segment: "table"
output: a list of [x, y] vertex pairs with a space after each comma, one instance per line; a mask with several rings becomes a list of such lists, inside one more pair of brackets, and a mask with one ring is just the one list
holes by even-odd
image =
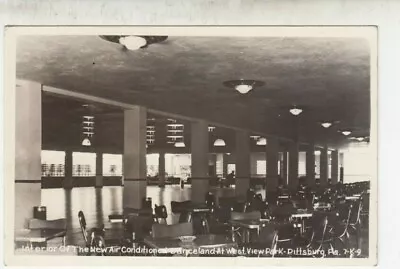
[[245, 229], [244, 240], [245, 244], [247, 242], [249, 242], [250, 234], [250, 230], [257, 230], [257, 234], [259, 234], [260, 228], [261, 225], [266, 222], [270, 222], [269, 221], [268, 219], [261, 219], [255, 220], [247, 219], [244, 219], [240, 220], [229, 220], [229, 223], [233, 226], [240, 227]]
[[300, 235], [303, 235], [305, 232], [305, 220], [311, 218], [313, 215], [314, 214], [310, 211], [300, 210], [302, 211], [298, 211], [292, 214], [291, 217], [293, 219], [300, 219]]
[[22, 229], [24, 230], [20, 230], [15, 233], [15, 242], [18, 242], [29, 243], [32, 248], [32, 243], [45, 243], [49, 240], [54, 239], [52, 238], [62, 237], [63, 239], [63, 244], [65, 247], [65, 242], [66, 230], [64, 229]]
[[195, 240], [191, 243], [183, 243], [177, 238], [163, 237], [165, 238], [153, 238], [150, 236], [144, 238], [144, 243], [150, 247], [159, 251], [159, 253], [184, 254], [184, 249], [209, 248], [237, 248], [237, 244], [230, 239], [223, 235], [206, 234], [208, 235], [197, 235]]

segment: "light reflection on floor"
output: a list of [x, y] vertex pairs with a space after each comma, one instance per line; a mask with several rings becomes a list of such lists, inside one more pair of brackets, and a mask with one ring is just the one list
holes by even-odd
[[[80, 210], [84, 212], [88, 227], [97, 227], [102, 224], [108, 222], [108, 215], [121, 213], [123, 208], [122, 201], [123, 187], [117, 186], [99, 188], [89, 187], [72, 188], [72, 190], [66, 190], [61, 188], [53, 189], [42, 189], [41, 197], [42, 201], [42, 205], [47, 207], [47, 219], [66, 218], [68, 231], [67, 238], [67, 243], [72, 244], [83, 244], [78, 218], [77, 217]], [[190, 200], [191, 192], [191, 187], [186, 185], [183, 189], [178, 185], [168, 185], [163, 188], [156, 186], [147, 186], [147, 196], [152, 198], [153, 209], [155, 204], [160, 205], [166, 205], [168, 213], [167, 223], [175, 223], [178, 217], [171, 213], [170, 205], [171, 201], [179, 201]], [[230, 196], [234, 195], [234, 189], [230, 188], [221, 189], [219, 188], [213, 188], [210, 190], [220, 196]]]

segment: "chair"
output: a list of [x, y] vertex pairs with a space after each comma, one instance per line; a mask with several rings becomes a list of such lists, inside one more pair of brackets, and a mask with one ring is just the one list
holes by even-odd
[[[231, 212], [231, 216], [230, 219], [233, 220], [257, 220], [261, 219], [261, 213], [258, 211], [255, 211], [251, 212], [244, 212], [246, 213], [240, 212]], [[241, 228], [232, 226], [231, 229], [231, 234], [232, 240], [236, 242], [240, 239], [244, 237], [243, 236], [240, 231], [241, 231]]]
[[327, 214], [321, 213], [315, 213], [312, 218], [312, 233], [310, 237], [309, 242], [305, 247], [313, 250], [313, 255], [325, 253], [320, 250], [325, 250], [327, 245], [328, 246], [333, 249], [333, 237], [331, 233], [331, 228], [329, 224], [329, 218]]
[[171, 209], [172, 213], [177, 214], [187, 211], [187, 209], [191, 206], [192, 202], [190, 201], [184, 201], [180, 202], [176, 201], [171, 201]]
[[[105, 240], [105, 232], [104, 225], [100, 226], [102, 227], [91, 228], [89, 232], [87, 229], [87, 225], [85, 217], [83, 212], [79, 210], [78, 214], [78, 218], [80, 225], [81, 230], [85, 243], [86, 246], [90, 248], [91, 247], [99, 247], [103, 248], [107, 247], [118, 246], [122, 245], [122, 240], [113, 238], [111, 239]], [[104, 251], [98, 255], [105, 255]], [[88, 253], [89, 255], [92, 253]]]
[[214, 194], [210, 192], [209, 191], [206, 195], [205, 199], [207, 207], [210, 208], [214, 207], [216, 203], [216, 198]]
[[163, 205], [160, 206], [156, 205], [154, 210], [155, 214], [155, 218], [157, 222], [161, 223], [165, 223], [166, 225], [166, 220], [168, 216], [166, 207]]
[[169, 225], [156, 223], [152, 225], [152, 237], [155, 238], [163, 238], [168, 237], [175, 238], [181, 236], [190, 236], [194, 234], [193, 229], [193, 227], [191, 223], [181, 223]]
[[[251, 242], [245, 245], [245, 247], [251, 247], [249, 248], [254, 249], [261, 250], [256, 254], [250, 255], [248, 256], [256, 257], [254, 256], [261, 257], [274, 257], [277, 248], [278, 232], [276, 225], [270, 224], [263, 224], [260, 228], [259, 234], [255, 242]], [[267, 254], [266, 249], [270, 250]]]

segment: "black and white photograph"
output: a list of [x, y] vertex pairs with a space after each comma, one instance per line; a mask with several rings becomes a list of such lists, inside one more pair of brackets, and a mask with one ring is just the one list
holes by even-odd
[[100, 262], [124, 260], [125, 264], [165, 262], [171, 259], [184, 263], [208, 261], [212, 258], [231, 264], [248, 262], [274, 265], [274, 261], [310, 264], [329, 262], [340, 264], [375, 264], [377, 257], [377, 185], [378, 178], [377, 85], [377, 28], [372, 26], [342, 26], [286, 27], [282, 26], [202, 27], [39, 27], [8, 27], [5, 31], [7, 68], [5, 100], [6, 112], [6, 194], [10, 199], [5, 203], [7, 220], [5, 237], [8, 254], [17, 259], [56, 257]]

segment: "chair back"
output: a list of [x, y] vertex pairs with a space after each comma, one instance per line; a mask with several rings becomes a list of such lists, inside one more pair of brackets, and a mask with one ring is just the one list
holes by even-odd
[[312, 244], [315, 249], [321, 249], [327, 238], [326, 237], [327, 230], [328, 224], [328, 215], [321, 213], [314, 213], [312, 219], [312, 233], [311, 237], [309, 241], [309, 245], [307, 246], [312, 246]]
[[231, 212], [231, 220], [257, 220], [261, 219], [261, 215], [260, 211], [254, 211], [250, 212], [244, 212], [246, 213], [240, 212]]
[[362, 207], [362, 200], [361, 198], [353, 202], [353, 206], [354, 208], [351, 213], [350, 218], [350, 225], [356, 225], [360, 224], [360, 218]]
[[190, 201], [184, 201], [180, 202], [176, 201], [171, 201], [171, 211], [176, 214], [179, 213], [183, 213], [181, 212], [187, 211], [187, 209], [191, 206], [192, 202]]
[[166, 207], [163, 205], [160, 206], [156, 205], [155, 204], [155, 209], [154, 211], [157, 218], [164, 219], [164, 221], [167, 217], [168, 216]]
[[152, 225], [152, 237], [154, 238], [158, 238], [171, 237], [173, 238], [181, 236], [189, 236], [193, 235], [193, 228], [192, 223], [181, 223], [169, 225], [165, 224], [159, 224], [157, 223]]
[[85, 243], [87, 244], [89, 243], [88, 238], [87, 230], [86, 229], [86, 224], [87, 226], [84, 214], [82, 211], [79, 211], [78, 214], [78, 218], [80, 225], [81, 230]]
[[[258, 235], [257, 243], [259, 243], [266, 247], [266, 248], [270, 248], [272, 250], [275, 250], [276, 248], [278, 236], [278, 231], [276, 225], [267, 224], [263, 224], [260, 228], [259, 237]], [[271, 251], [271, 254], [275, 252]]]
[[137, 241], [141, 241], [146, 236], [150, 234], [151, 228], [154, 222], [152, 216], [139, 216], [129, 215], [127, 220], [126, 227], [127, 232], [128, 232], [135, 235], [134, 239]]

